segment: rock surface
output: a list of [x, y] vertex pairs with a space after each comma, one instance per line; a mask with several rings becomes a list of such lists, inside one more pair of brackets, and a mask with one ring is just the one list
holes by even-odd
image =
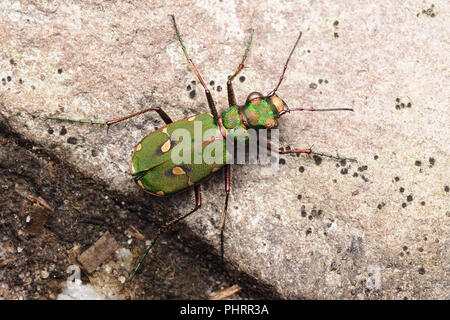
[[[298, 32], [304, 31], [300, 46], [294, 54], [278, 94], [291, 106], [326, 107], [353, 107], [354, 113], [293, 113], [279, 121], [281, 145], [306, 148], [313, 144], [315, 150], [358, 158], [358, 163], [340, 162], [303, 156], [284, 156], [279, 171], [272, 175], [259, 166], [234, 166], [232, 172], [232, 191], [225, 240], [225, 255], [229, 265], [274, 288], [284, 298], [333, 299], [449, 299], [449, 146], [450, 138], [448, 104], [448, 39], [450, 5], [446, 1], [367, 4], [359, 3], [325, 4], [321, 2], [235, 1], [184, 1], [177, 5], [167, 2], [88, 2], [69, 4], [56, 1], [3, 1], [0, 5], [0, 120], [25, 139], [32, 141], [105, 188], [105, 193], [114, 193], [133, 203], [142, 204], [154, 219], [168, 219], [194, 207], [191, 192], [163, 199], [149, 197], [139, 190], [130, 178], [128, 164], [134, 147], [142, 137], [163, 124], [156, 114], [148, 114], [106, 129], [102, 127], [49, 121], [46, 117], [55, 115], [83, 119], [107, 120], [138, 111], [147, 106], [162, 106], [174, 120], [208, 111], [203, 91], [182, 53], [168, 14], [175, 15], [187, 49], [211, 89], [217, 106], [226, 106], [226, 79], [239, 65], [251, 27], [256, 30], [245, 69], [234, 85], [238, 101], [244, 101], [248, 93], [255, 90], [267, 93], [274, 87]], [[206, 243], [219, 248], [218, 226], [224, 199], [223, 178], [218, 174], [203, 186], [203, 205], [199, 213], [187, 219], [187, 227]]]

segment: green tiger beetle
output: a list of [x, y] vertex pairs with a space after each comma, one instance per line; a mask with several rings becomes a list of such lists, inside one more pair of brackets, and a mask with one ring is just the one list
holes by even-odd
[[[167, 196], [193, 188], [195, 195], [195, 208], [160, 227], [129, 278], [132, 280], [149, 252], [156, 243], [161, 234], [175, 224], [186, 218], [198, 210], [201, 206], [201, 183], [212, 174], [225, 166], [225, 203], [220, 223], [221, 251], [223, 259], [223, 234], [227, 212], [230, 185], [231, 165], [225, 162], [208, 164], [203, 161], [199, 163], [179, 164], [174, 162], [169, 151], [174, 150], [176, 144], [172, 137], [172, 133], [178, 129], [183, 129], [194, 133], [194, 122], [201, 122], [203, 132], [211, 129], [217, 132], [212, 138], [197, 145], [192, 141], [190, 145], [191, 152], [198, 151], [204, 152], [205, 148], [213, 142], [222, 144], [225, 148], [227, 136], [233, 135], [233, 139], [241, 138], [250, 129], [273, 129], [278, 127], [278, 120], [282, 115], [295, 111], [354, 111], [350, 108], [331, 108], [325, 109], [303, 108], [290, 108], [276, 93], [283, 80], [289, 62], [302, 35], [301, 31], [284, 66], [282, 73], [276, 86], [269, 94], [265, 95], [259, 92], [251, 92], [243, 105], [238, 105], [235, 98], [232, 82], [243, 69], [252, 41], [254, 31], [252, 29], [242, 60], [234, 74], [228, 77], [227, 86], [228, 108], [219, 116], [211, 94], [199, 72], [187, 52], [176, 23], [174, 15], [170, 15], [177, 37], [187, 61], [204, 89], [210, 112], [193, 116], [176, 121], [172, 120], [161, 107], [152, 107], [114, 120], [104, 121], [79, 120], [55, 117], [48, 117], [48, 119], [109, 126], [142, 114], [151, 111], [157, 112], [167, 125], [149, 134], [140, 141], [135, 148], [130, 163], [131, 174], [135, 182], [146, 192], [154, 196]], [[301, 153], [317, 155], [335, 159], [356, 160], [313, 151], [309, 149], [292, 149], [288, 150], [278, 149], [267, 143], [267, 149], [272, 150], [280, 154]]]

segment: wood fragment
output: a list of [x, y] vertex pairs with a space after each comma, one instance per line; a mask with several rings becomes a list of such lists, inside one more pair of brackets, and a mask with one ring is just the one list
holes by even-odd
[[145, 236], [137, 229], [133, 226], [130, 226], [125, 232], [125, 234], [130, 236], [136, 239], [140, 240], [144, 240], [145, 238]]
[[119, 245], [109, 232], [105, 232], [102, 237], [97, 240], [95, 244], [81, 254], [78, 258], [78, 260], [81, 264], [83, 268], [86, 272], [91, 273], [100, 265], [115, 251], [119, 248]]
[[17, 260], [15, 258], [11, 258], [9, 259], [5, 259], [7, 260], [0, 261], [0, 268], [1, 268], [8, 265], [8, 264], [13, 263]]
[[233, 295], [241, 290], [241, 288], [240, 286], [236, 284], [219, 292], [210, 298], [210, 300], [222, 300], [227, 298]]
[[39, 196], [36, 196], [32, 194], [28, 194], [27, 197], [31, 201], [39, 203], [39, 204], [47, 209], [52, 212], [54, 212], [54, 208], [49, 205], [44, 199]]

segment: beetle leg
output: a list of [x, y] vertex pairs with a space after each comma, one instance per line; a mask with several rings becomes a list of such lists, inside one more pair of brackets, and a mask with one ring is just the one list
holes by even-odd
[[170, 15], [172, 19], [176, 34], [181, 46], [185, 56], [190, 66], [200, 82], [204, 88], [208, 103], [211, 112], [216, 123], [217, 125], [219, 116], [216, 108], [211, 94], [205, 83], [198, 70], [189, 56], [183, 42], [176, 23], [174, 15]]
[[267, 147], [269, 150], [273, 150], [279, 153], [279, 154], [283, 154], [298, 153], [296, 154], [302, 153], [313, 154], [318, 156], [322, 156], [339, 160], [357, 161], [356, 159], [350, 158], [341, 157], [328, 154], [320, 152], [313, 152], [311, 148], [309, 149], [302, 149], [282, 150], [278, 149], [272, 146], [271, 145], [271, 144], [267, 142]]
[[225, 183], [225, 187], [226, 195], [224, 209], [221, 217], [220, 228], [219, 226], [220, 231], [221, 247], [221, 254], [222, 260], [223, 262], [224, 252], [224, 231], [226, 218], [227, 214], [228, 202], [230, 190], [231, 165], [229, 164], [226, 165]]
[[119, 118], [108, 121], [102, 121], [82, 120], [70, 119], [66, 118], [52, 117], [48, 117], [48, 119], [54, 120], [67, 121], [81, 123], [94, 124], [98, 124], [110, 126], [111, 125], [131, 118], [140, 115], [149, 111], [155, 111], [159, 114], [166, 124], [170, 124], [174, 121], [164, 112], [162, 108], [158, 107], [151, 107], [135, 113]]
[[228, 76], [227, 86], [228, 98], [229, 106], [231, 107], [237, 105], [237, 104], [234, 92], [232, 85], [232, 82], [234, 79], [240, 72], [244, 67], [244, 63], [247, 57], [249, 51], [253, 36], [254, 31], [255, 30], [251, 29], [251, 32], [245, 52], [241, 62], [238, 67], [236, 71], [232, 76]]
[[151, 108], [145, 109], [141, 111], [113, 120], [107, 121], [107, 125], [111, 125], [133, 117], [144, 113], [150, 111], [156, 111], [164, 121], [167, 125], [173, 122], [173, 120], [164, 112], [162, 108], [158, 107], [153, 107]]
[[132, 280], [142, 264], [144, 260], [154, 245], [155, 245], [161, 234], [168, 230], [168, 229], [182, 220], [186, 218], [198, 210], [201, 206], [201, 192], [200, 185], [196, 185], [194, 188], [196, 201], [195, 208], [191, 211], [184, 215], [170, 221], [163, 226], [159, 228], [156, 234], [152, 240], [150, 245], [147, 248], [144, 254], [140, 259], [137, 265], [131, 275], [128, 281]]

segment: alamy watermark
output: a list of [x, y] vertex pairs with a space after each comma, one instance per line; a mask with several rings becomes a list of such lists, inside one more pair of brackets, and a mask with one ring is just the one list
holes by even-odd
[[[271, 171], [278, 170], [279, 164], [279, 153], [277, 148], [279, 144], [279, 133], [278, 129], [261, 129], [257, 130], [252, 128], [246, 129], [241, 128], [235, 129], [226, 129], [222, 127], [220, 131], [215, 128], [204, 130], [202, 121], [194, 121], [194, 129], [192, 135], [192, 130], [181, 128], [175, 129], [170, 135], [171, 143], [175, 145], [171, 150], [171, 158], [172, 162], [178, 165], [185, 164], [206, 164], [210, 165], [217, 164], [256, 164], [266, 166], [270, 166]], [[222, 133], [226, 130], [225, 134]]]

